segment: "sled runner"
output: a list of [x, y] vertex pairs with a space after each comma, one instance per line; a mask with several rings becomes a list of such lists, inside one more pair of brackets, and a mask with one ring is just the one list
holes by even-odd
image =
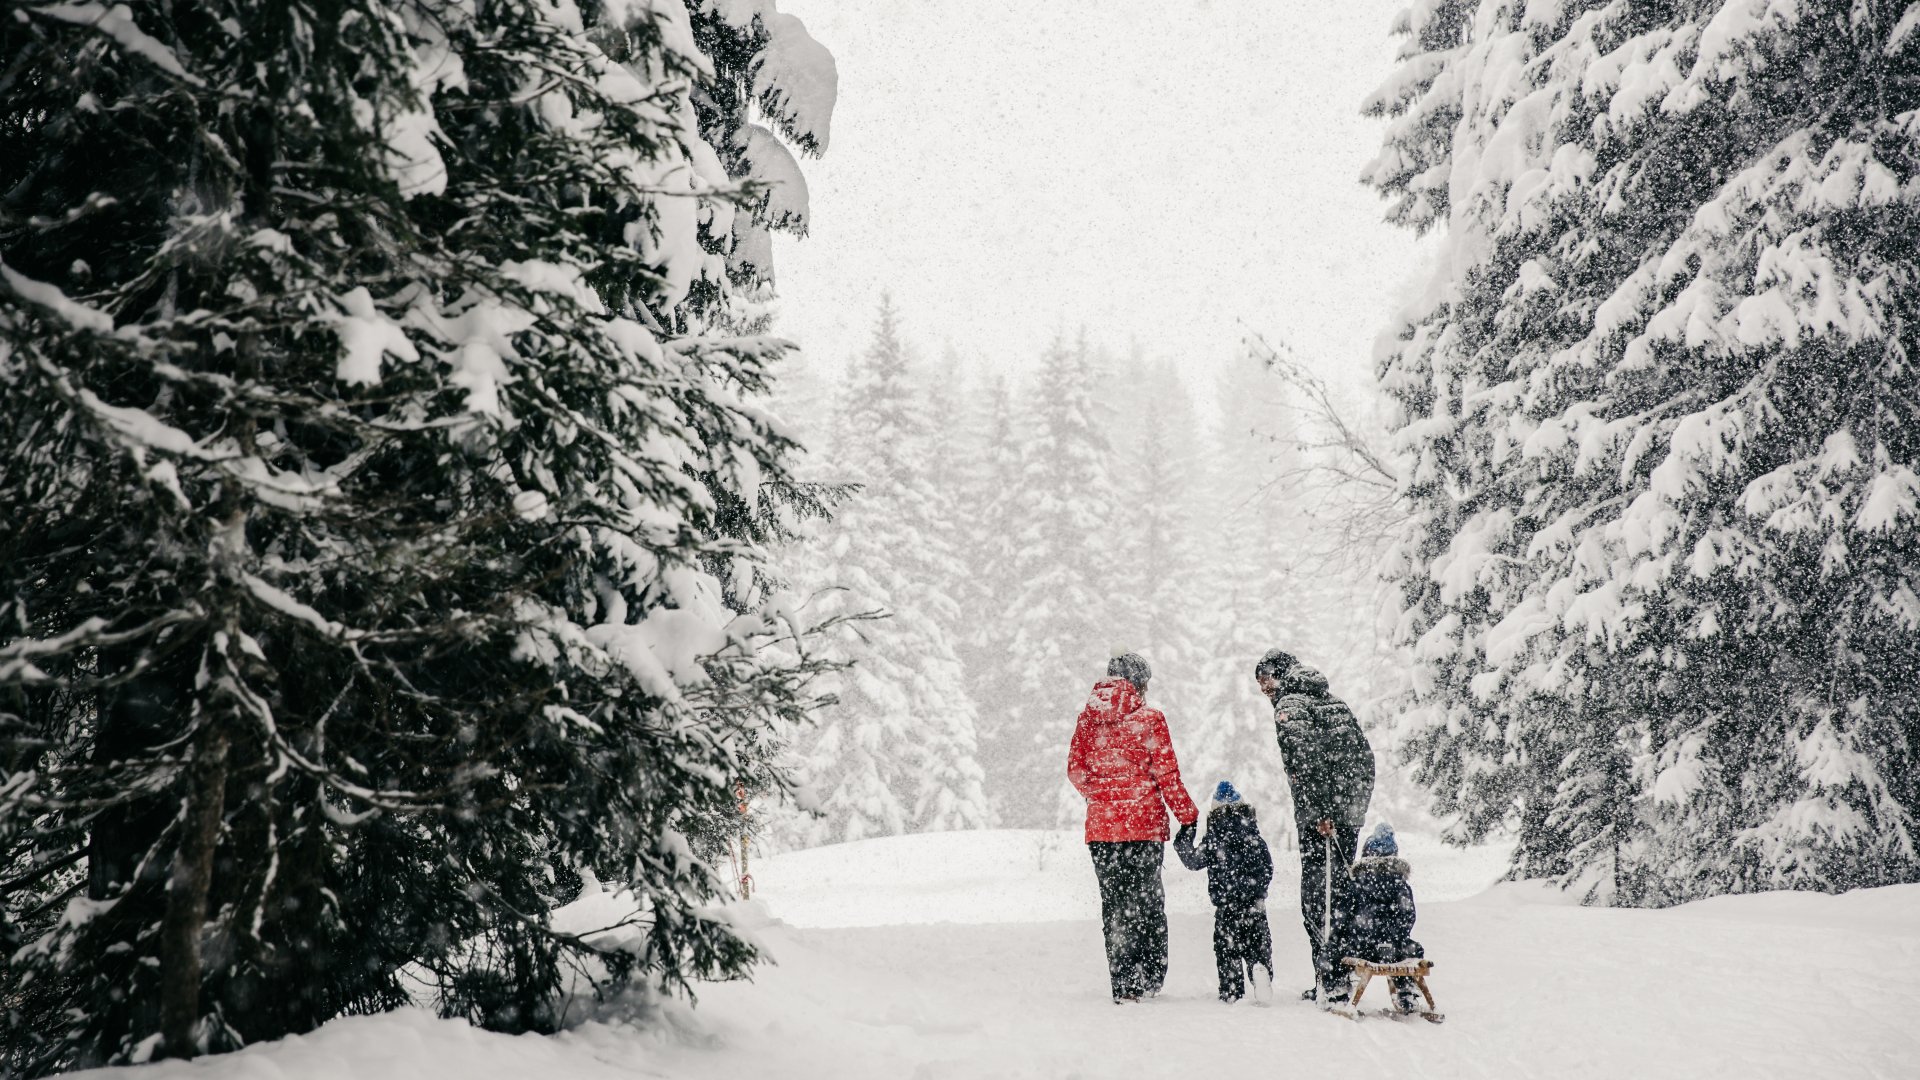
[[1420, 959], [1391, 963], [1374, 962], [1347, 956], [1342, 962], [1351, 969], [1357, 978], [1350, 1001], [1347, 1006], [1348, 1014], [1357, 1020], [1361, 998], [1373, 976], [1411, 978], [1425, 999], [1427, 1009], [1416, 1014], [1434, 1023], [1444, 1022], [1444, 1015], [1438, 1012], [1425, 978], [1433, 966], [1432, 960]]

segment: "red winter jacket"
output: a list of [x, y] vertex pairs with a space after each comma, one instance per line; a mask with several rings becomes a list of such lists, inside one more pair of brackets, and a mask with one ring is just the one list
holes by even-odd
[[1198, 811], [1182, 784], [1165, 717], [1158, 710], [1146, 707], [1136, 688], [1125, 678], [1109, 678], [1096, 684], [1087, 703], [1079, 715], [1068, 758], [1068, 779], [1088, 801], [1085, 835], [1086, 842], [1168, 840], [1167, 810], [1184, 825], [1197, 821]]

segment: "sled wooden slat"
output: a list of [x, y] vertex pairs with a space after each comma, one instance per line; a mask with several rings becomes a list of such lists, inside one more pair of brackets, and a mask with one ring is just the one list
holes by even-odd
[[1427, 985], [1426, 977], [1434, 965], [1431, 960], [1421, 959], [1389, 963], [1380, 963], [1347, 956], [1342, 962], [1351, 969], [1358, 978], [1350, 1002], [1350, 1007], [1357, 1012], [1360, 1000], [1371, 978], [1375, 976], [1412, 978], [1425, 999], [1429, 1014], [1437, 1014], [1437, 1008], [1430, 990]]

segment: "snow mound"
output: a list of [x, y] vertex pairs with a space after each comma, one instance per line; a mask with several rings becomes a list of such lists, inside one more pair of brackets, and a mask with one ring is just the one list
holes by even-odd
[[[1696, 901], [1671, 909], [1678, 915], [1727, 922], [1755, 923], [1808, 928], [1843, 926], [1852, 931], [1867, 932], [1907, 938], [1920, 938], [1920, 885], [1905, 885], [1855, 890], [1837, 895], [1804, 891], [1784, 891], [1738, 896], [1725, 896]], [[1913, 942], [1904, 945], [1911, 956], [1916, 948]]]
[[[424, 1009], [407, 1008], [383, 1014], [337, 1018], [313, 1032], [189, 1062], [169, 1061], [137, 1067], [139, 1080], [434, 1080], [524, 1080], [531, 1077], [566, 1077], [570, 1080], [632, 1080], [635, 1062], [682, 1047], [712, 1049], [713, 1042], [680, 1005], [672, 1018], [642, 1026], [591, 1023], [555, 1036], [509, 1036], [476, 1029], [463, 1020], [445, 1020]], [[101, 1080], [134, 1072], [103, 1069], [71, 1074]]]

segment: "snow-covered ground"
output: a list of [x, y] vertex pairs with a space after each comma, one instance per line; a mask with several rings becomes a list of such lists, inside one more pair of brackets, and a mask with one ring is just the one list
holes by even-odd
[[[1168, 862], [1172, 973], [1160, 999], [1120, 1008], [1108, 1001], [1091, 870], [1074, 835], [994, 831], [904, 837], [803, 851], [762, 861], [755, 870], [766, 909], [753, 932], [779, 961], [748, 981], [704, 987], [697, 1011], [675, 1004], [580, 1026], [554, 1038], [496, 1036], [416, 1011], [335, 1021], [312, 1035], [200, 1062], [145, 1067], [150, 1080], [272, 1077], [278, 1080], [601, 1077], [941, 1080], [965, 1077], [1110, 1078], [1286, 1076], [1501, 1077], [1905, 1077], [1915, 1075], [1913, 1018], [1920, 1012], [1920, 885], [1840, 895], [1784, 894], [1723, 898], [1663, 911], [1586, 910], [1531, 884], [1488, 887], [1505, 859], [1497, 849], [1458, 851], [1403, 834], [1421, 907], [1417, 935], [1437, 962], [1432, 982], [1446, 1025], [1332, 1019], [1287, 994], [1271, 1009], [1216, 1001], [1203, 879]], [[1308, 981], [1305, 940], [1291, 901], [1298, 882], [1283, 869], [1270, 906], [1283, 987], [1297, 989]], [[584, 902], [583, 918], [600, 918], [617, 905], [607, 894]]]

